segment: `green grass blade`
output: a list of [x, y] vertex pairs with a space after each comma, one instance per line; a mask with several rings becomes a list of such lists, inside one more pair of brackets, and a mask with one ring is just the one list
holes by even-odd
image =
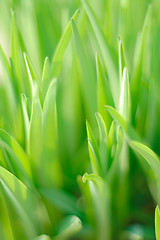
[[35, 213], [37, 208], [37, 204], [36, 200], [32, 194], [26, 186], [14, 176], [6, 170], [4, 168], [0, 167], [0, 186], [2, 190], [3, 190], [6, 197], [10, 200], [10, 204], [15, 208], [17, 213], [22, 220], [22, 223], [26, 236], [30, 239], [36, 235], [38, 230], [38, 221], [37, 217]]
[[158, 205], [155, 210], [155, 228], [156, 236], [156, 240], [160, 240], [160, 211]]
[[[69, 24], [68, 24], [64, 33], [60, 40], [58, 45], [53, 56], [51, 66], [51, 78], [55, 78], [59, 77], [59, 75], [61, 71], [62, 64], [62, 60], [64, 53], [66, 49], [71, 36], [72, 31], [71, 20], [70, 20]], [[75, 21], [77, 18], [79, 11], [78, 9], [73, 16], [72, 19]]]
[[58, 235], [53, 238], [53, 240], [67, 240], [71, 239], [71, 237], [78, 233], [81, 230], [82, 226], [81, 220], [76, 216], [74, 215], [70, 216], [67, 216], [61, 223], [60, 229]]
[[128, 72], [126, 68], [126, 66], [123, 71], [123, 75], [121, 85], [120, 102], [119, 111], [122, 117], [123, 117], [128, 123], [130, 119], [131, 109], [131, 105], [130, 94], [129, 81]]
[[15, 12], [13, 10], [12, 12], [12, 60], [17, 83], [16, 86], [20, 92], [24, 91], [24, 84], [22, 80], [22, 74], [21, 59], [22, 58], [20, 45], [18, 32], [16, 22]]
[[119, 85], [118, 78], [117, 70], [113, 61], [112, 58], [111, 54], [107, 45], [106, 40], [102, 31], [101, 30], [99, 25], [96, 19], [92, 10], [87, 1], [88, 0], [81, 0], [84, 7], [86, 11], [96, 36], [97, 40], [98, 41], [102, 56], [103, 56], [105, 66], [108, 73], [111, 90], [115, 105], [117, 106], [118, 102], [119, 95], [118, 88]]
[[42, 181], [43, 182], [42, 178], [42, 174], [43, 174], [41, 166], [42, 152], [43, 137], [42, 128], [42, 108], [40, 103], [39, 94], [39, 90], [37, 85], [35, 81], [35, 83], [33, 91], [33, 98], [31, 116], [30, 122], [29, 137], [29, 154], [31, 159], [32, 159], [31, 163], [32, 165], [32, 169], [35, 179], [36, 182]]
[[141, 155], [142, 155], [149, 164], [153, 170], [155, 175], [157, 179], [157, 188], [158, 186], [157, 192], [158, 190], [157, 195], [158, 203], [160, 203], [160, 193], [159, 189], [160, 183], [160, 161], [157, 155], [150, 149], [146, 146], [136, 141], [130, 141], [129, 143], [132, 148]]
[[91, 119], [92, 121], [94, 114], [95, 113], [97, 109], [96, 94], [96, 83], [92, 66], [83, 46], [79, 33], [77, 29], [76, 25], [72, 19], [72, 24], [73, 34], [77, 51], [81, 68], [82, 76], [82, 88], [84, 100], [84, 104], [86, 105], [86, 112], [87, 118], [93, 117]]
[[50, 79], [49, 76], [50, 70], [49, 59], [50, 58], [46, 57], [44, 63], [42, 75], [42, 94], [41, 99], [42, 97], [42, 102], [43, 104], [46, 95], [49, 84]]
[[107, 79], [104, 79], [104, 75], [103, 74], [102, 69], [98, 55], [96, 55], [96, 60], [97, 78], [97, 108], [99, 113], [101, 114], [105, 121], [108, 128], [109, 128], [111, 122], [111, 118], [109, 113], [107, 112], [106, 111], [104, 106], [107, 105], [109, 105], [114, 106], [114, 105], [111, 93], [109, 84]]
[[99, 150], [100, 160], [101, 162], [102, 170], [104, 174], [105, 175], [107, 168], [107, 136], [108, 138], [107, 129], [105, 123], [102, 117], [99, 113], [96, 113], [96, 117], [99, 128], [99, 139], [100, 137]]
[[0, 57], [1, 61], [4, 74], [6, 87], [7, 91], [8, 102], [10, 103], [9, 107], [12, 109], [10, 109], [11, 113], [11, 116], [13, 119], [14, 122], [14, 117], [13, 117], [16, 111], [16, 100], [15, 93], [14, 84], [12, 84], [12, 79], [11, 68], [8, 61], [6, 56], [1, 46], [0, 47]]
[[22, 93], [21, 98], [22, 110], [23, 114], [23, 118], [24, 124], [25, 132], [26, 148], [28, 153], [28, 149], [29, 145], [28, 147], [29, 139], [29, 127], [30, 123], [29, 122], [29, 118], [27, 108], [27, 99], [25, 95], [23, 94]]
[[86, 124], [87, 136], [89, 141], [90, 141], [94, 149], [97, 156], [98, 156], [98, 147], [94, 134], [88, 121], [87, 119]]
[[40, 82], [40, 80], [37, 74], [36, 74], [34, 69], [32, 65], [30, 60], [29, 59], [29, 58], [26, 53], [23, 53], [24, 60], [25, 66], [26, 71], [29, 83], [29, 85], [30, 91], [32, 95], [30, 96], [33, 96], [34, 92], [33, 94], [34, 88], [34, 83], [35, 79], [39, 84]]
[[31, 177], [31, 172], [29, 159], [28, 157], [22, 148], [14, 138], [5, 131], [1, 129], [0, 130], [0, 138], [2, 142], [3, 140], [3, 144], [5, 144], [7, 148], [8, 149], [9, 149], [15, 154], [18, 159], [18, 165], [21, 165], [24, 169], [27, 174]]
[[97, 156], [93, 147], [92, 143], [88, 140], [88, 144], [90, 159], [93, 173], [99, 175], [101, 175], [101, 170], [100, 172], [101, 167], [99, 161], [99, 159], [97, 159]]
[[119, 36], [118, 39], [118, 50], [119, 64], [119, 77], [120, 85], [122, 80], [123, 74], [124, 67], [126, 66], [126, 64], [124, 50], [121, 38]]
[[124, 118], [119, 114], [117, 110], [110, 106], [106, 106], [106, 108], [110, 113], [114, 120], [119, 124], [120, 124], [123, 129], [127, 135], [127, 136], [129, 139], [141, 141], [141, 139], [136, 132], [132, 126], [130, 126], [130, 124], [124, 120]]
[[109, 187], [106, 183], [102, 178], [95, 174], [89, 174], [85, 173], [82, 178], [82, 180], [84, 183], [88, 182], [90, 191], [92, 198], [94, 213], [96, 215], [96, 219], [98, 232], [96, 238], [101, 240], [106, 239], [110, 240], [111, 239], [110, 224], [110, 198]]
[[[57, 117], [56, 102], [56, 98], [57, 80], [53, 79], [49, 87], [44, 101], [43, 110], [43, 164], [45, 170], [44, 172], [44, 176], [49, 185], [54, 186], [52, 185], [60, 186], [62, 183], [62, 179], [60, 165], [58, 159], [58, 153], [57, 146], [58, 142], [57, 123]], [[54, 176], [52, 169], [54, 169], [55, 172]]]
[[143, 51], [146, 51], [146, 49], [144, 49], [145, 44], [144, 44], [146, 36], [148, 29], [147, 30], [149, 23], [150, 25], [151, 20], [152, 6], [150, 5], [149, 4], [148, 9], [145, 18], [144, 22], [143, 27], [140, 34], [138, 36], [135, 51], [135, 53], [133, 61], [133, 70], [131, 86], [132, 93], [133, 99], [133, 105], [134, 115], [136, 110], [136, 109], [140, 96], [140, 92], [142, 88], [140, 88], [140, 84], [142, 84], [142, 78], [143, 60]]

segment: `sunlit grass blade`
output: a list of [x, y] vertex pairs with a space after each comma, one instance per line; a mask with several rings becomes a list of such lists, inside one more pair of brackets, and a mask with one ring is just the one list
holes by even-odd
[[46, 57], [44, 63], [42, 75], [42, 95], [41, 93], [42, 102], [43, 104], [46, 95], [49, 84], [50, 79], [49, 76], [50, 70], [49, 59], [50, 58]]
[[29, 127], [30, 123], [29, 122], [29, 118], [27, 108], [27, 100], [25, 95], [23, 94], [22, 93], [21, 98], [22, 109], [23, 115], [24, 126], [25, 132], [25, 140], [27, 153], [29, 149], [28, 150], [29, 145], [28, 147], [29, 139]]
[[119, 88], [119, 86], [118, 75], [116, 67], [111, 55], [110, 51], [103, 33], [100, 28], [99, 24], [98, 23], [91, 8], [88, 3], [87, 0], [81, 0], [84, 7], [86, 11], [96, 36], [97, 40], [98, 41], [102, 56], [103, 56], [105, 66], [108, 73], [111, 90], [114, 102], [117, 107], [118, 102], [119, 94], [118, 90]]
[[33, 88], [34, 86], [33, 93], [33, 98], [31, 115], [29, 133], [29, 155], [32, 160], [31, 163], [33, 175], [35, 178], [36, 183], [40, 183], [39, 181], [43, 182], [43, 177], [42, 179], [43, 174], [41, 165], [42, 153], [43, 138], [42, 127], [42, 108], [40, 103], [39, 94], [39, 89], [35, 81]]
[[40, 80], [37, 74], [36, 74], [34, 69], [29, 59], [29, 58], [26, 53], [23, 53], [24, 60], [25, 66], [26, 71], [28, 79], [30, 92], [32, 97], [34, 93], [33, 94], [34, 88], [34, 83], [35, 79], [39, 84], [40, 82]]
[[59, 228], [60, 228], [58, 233], [57, 236], [54, 237], [53, 240], [67, 240], [71, 239], [71, 237], [78, 233], [81, 230], [82, 226], [81, 220], [75, 215], [70, 215], [72, 216], [68, 216], [63, 220], [62, 220], [61, 224]]
[[[60, 71], [61, 71], [62, 63], [62, 59], [67, 46], [71, 36], [72, 31], [71, 20], [70, 20], [69, 24], [68, 24], [64, 33], [61, 38], [57, 47], [53, 56], [51, 64], [51, 78], [55, 78], [59, 77]], [[79, 11], [78, 9], [73, 16], [72, 19], [75, 21], [77, 18]]]
[[120, 84], [121, 84], [123, 73], [124, 68], [126, 65], [124, 50], [121, 38], [119, 36], [118, 38], [118, 49], [119, 63], [119, 78]]
[[123, 75], [121, 83], [121, 91], [120, 96], [119, 111], [123, 118], [124, 118], [128, 123], [130, 119], [131, 109], [131, 104], [130, 93], [129, 80], [127, 68], [125, 67], [123, 71]]
[[160, 240], [160, 211], [158, 205], [155, 210], [155, 228], [156, 236], [156, 240]]

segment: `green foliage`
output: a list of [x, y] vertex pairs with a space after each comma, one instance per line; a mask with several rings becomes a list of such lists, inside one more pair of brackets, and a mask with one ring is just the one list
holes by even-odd
[[[139, 239], [160, 239], [160, 172], [159, 147], [160, 141], [159, 80], [160, 70], [159, 66], [160, 58], [159, 51], [160, 21], [159, 12], [160, 4], [158, 0], [143, 0], [139, 1], [119, 0], [81, 0], [55, 1], [40, 0], [7, 0], [1, 2], [0, 15], [0, 125], [0, 240], [20, 240], [59, 240], [80, 239], [84, 240]], [[155, 228], [154, 225], [154, 208], [155, 210]]]

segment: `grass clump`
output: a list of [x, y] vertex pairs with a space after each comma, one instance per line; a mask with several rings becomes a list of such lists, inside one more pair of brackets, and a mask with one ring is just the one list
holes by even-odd
[[[0, 55], [1, 68], [0, 73], [0, 201], [1, 205], [0, 218], [0, 239], [6, 240], [11, 239], [37, 240], [92, 239], [104, 240], [119, 239], [160, 239], [160, 188], [159, 137], [160, 132], [159, 121], [160, 117], [159, 110], [159, 30], [160, 22], [158, 10], [160, 6], [159, 2], [155, 0], [130, 1], [126, 0], [107, 1], [103, 0], [97, 1], [88, 0], [48, 1], [44, 0], [38, 1], [7, 0], [1, 2], [0, 17], [3, 22], [0, 26], [0, 30], [4, 35], [1, 40]], [[6, 26], [11, 26], [10, 33], [6, 31]]]

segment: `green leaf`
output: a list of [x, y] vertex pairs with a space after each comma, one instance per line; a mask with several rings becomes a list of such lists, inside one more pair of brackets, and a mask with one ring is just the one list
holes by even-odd
[[24, 126], [25, 130], [26, 146], [26, 147], [28, 153], [29, 143], [29, 118], [27, 108], [27, 99], [25, 95], [26, 94], [21, 94], [21, 98], [22, 110], [23, 114]]
[[26, 71], [29, 83], [29, 87], [31, 94], [32, 97], [34, 95], [34, 91], [33, 93], [35, 87], [34, 86], [35, 79], [39, 84], [40, 82], [40, 80], [37, 74], [36, 74], [34, 69], [29, 59], [29, 58], [26, 53], [23, 53], [24, 60], [25, 66]]
[[129, 83], [128, 72], [126, 68], [126, 66], [123, 71], [123, 75], [121, 85], [120, 102], [120, 106], [118, 107], [120, 107], [119, 111], [122, 117], [123, 117], [128, 123], [131, 117], [130, 115], [131, 113], [131, 107], [130, 92]]
[[94, 134], [88, 121], [86, 119], [86, 125], [87, 135], [88, 139], [91, 143], [92, 144], [96, 154], [98, 157], [98, 147]]
[[102, 116], [105, 121], [108, 128], [109, 128], [111, 122], [111, 118], [108, 112], [105, 111], [105, 107], [103, 107], [107, 104], [110, 105], [114, 105], [111, 93], [110, 88], [108, 81], [108, 79], [104, 79], [104, 75], [103, 74], [102, 69], [98, 55], [96, 55], [96, 60], [97, 78], [97, 105], [98, 111]]
[[1, 46], [0, 47], [0, 57], [2, 65], [5, 81], [6, 94], [7, 94], [9, 105], [11, 116], [12, 119], [14, 123], [15, 121], [15, 113], [17, 108], [16, 105], [16, 101], [14, 85], [12, 81], [11, 67], [10, 66], [6, 56]]
[[6, 150], [13, 153], [12, 155], [14, 155], [15, 153], [17, 161], [15, 163], [19, 169], [22, 169], [22, 167], [24, 172], [26, 172], [31, 178], [31, 175], [30, 162], [28, 157], [22, 148], [14, 138], [7, 133], [7, 132], [2, 129], [0, 129], [0, 139], [4, 146]]
[[146, 51], [146, 48], [144, 49], [145, 44], [144, 44], [146, 36], [147, 36], [146, 34], [148, 30], [148, 25], [150, 24], [151, 20], [152, 6], [150, 5], [149, 4], [148, 9], [145, 18], [142, 30], [141, 31], [137, 38], [136, 47], [135, 47], [133, 63], [133, 70], [131, 86], [132, 94], [134, 100], [133, 103], [133, 109], [135, 114], [137, 106], [137, 105], [139, 101], [141, 89], [143, 89], [140, 87], [142, 83], [142, 78], [143, 60], [143, 52]]
[[114, 102], [117, 107], [119, 96], [119, 91], [118, 93], [119, 86], [117, 70], [111, 55], [110, 51], [103, 33], [101, 30], [99, 25], [97, 21], [91, 8], [86, 0], [81, 0], [84, 7], [86, 11], [92, 26], [100, 48], [102, 56], [103, 56], [105, 66], [108, 73], [110, 85]]
[[157, 194], [157, 198], [159, 203], [160, 203], [160, 193], [159, 189], [160, 183], [160, 161], [157, 155], [150, 149], [146, 146], [136, 141], [130, 141], [129, 143], [132, 148], [141, 155], [142, 155], [149, 164], [153, 170], [155, 175], [157, 179], [157, 188], [158, 186], [157, 192], [158, 190]]
[[108, 136], [107, 131], [107, 129], [104, 121], [102, 117], [99, 113], [96, 113], [96, 117], [99, 128], [99, 134], [100, 138], [99, 151], [100, 159], [103, 173], [105, 174], [107, 169], [107, 134]]
[[42, 103], [43, 103], [48, 89], [50, 78], [49, 79], [50, 68], [49, 63], [49, 59], [50, 58], [46, 57], [44, 63], [42, 77], [42, 97], [41, 95], [42, 99]]
[[97, 156], [93, 147], [92, 143], [88, 140], [88, 144], [90, 159], [93, 173], [98, 174], [96, 175], [101, 175], [100, 171], [101, 165], [100, 167], [99, 160], [98, 161]]
[[[56, 81], [56, 79], [53, 79], [49, 87], [44, 101], [43, 110], [43, 162], [40, 163], [43, 165], [44, 175], [44, 183], [46, 179], [46, 184], [49, 186], [60, 186], [62, 182], [61, 170], [59, 161], [58, 160], [58, 146], [57, 121], [56, 98], [57, 79]], [[53, 168], [55, 172], [54, 176], [53, 174]]]
[[91, 174], [85, 173], [82, 178], [82, 181], [89, 184], [89, 187], [92, 198], [93, 205], [93, 209], [96, 217], [97, 222], [97, 226], [98, 234], [97, 239], [106, 239], [110, 240], [111, 239], [110, 230], [110, 198], [109, 187], [105, 181], [102, 178], [95, 174]]
[[120, 84], [121, 84], [123, 73], [124, 68], [126, 65], [125, 61], [125, 57], [124, 50], [121, 38], [119, 36], [118, 38], [118, 49], [119, 63], [119, 76]]
[[21, 94], [22, 91], [24, 91], [24, 82], [22, 80], [22, 74], [21, 59], [22, 57], [20, 45], [18, 32], [16, 22], [15, 12], [13, 10], [12, 13], [12, 59], [14, 70], [16, 77], [16, 86]]
[[[55, 78], [59, 77], [59, 75], [61, 71], [62, 64], [62, 60], [64, 53], [66, 49], [71, 36], [72, 31], [71, 20], [70, 20], [69, 24], [68, 24], [64, 33], [60, 40], [58, 45], [53, 56], [51, 66], [51, 78]], [[77, 10], [71, 19], [76, 20], [79, 12], [79, 10]]]
[[96, 95], [96, 83], [93, 70], [92, 66], [81, 41], [81, 39], [78, 31], [76, 25], [72, 19], [72, 24], [73, 34], [77, 51], [80, 63], [82, 75], [82, 87], [81, 87], [84, 99], [84, 103], [86, 107], [86, 113], [87, 117], [93, 119], [94, 115], [95, 112], [97, 108]]
[[115, 119], [116, 122], [121, 125], [121, 126], [125, 132], [127, 136], [127, 138], [131, 139], [132, 140], [138, 140], [138, 141], [140, 140], [141, 142], [141, 139], [136, 132], [129, 123], [125, 121], [123, 117], [119, 114], [117, 110], [110, 106], [105, 106], [106, 108], [114, 119]]
[[[25, 233], [27, 237], [27, 239], [32, 239], [38, 232], [41, 228], [42, 227], [40, 221], [42, 221], [43, 220], [43, 215], [40, 215], [43, 213], [38, 210], [38, 203], [31, 191], [19, 180], [13, 175], [6, 170], [4, 168], [0, 167], [0, 186], [4, 193], [4, 194], [10, 202], [10, 203], [14, 209], [15, 208], [18, 217], [19, 216], [22, 220], [22, 225]], [[38, 218], [41, 216], [42, 218]], [[42, 208], [41, 211], [43, 211]]]
[[39, 94], [39, 89], [36, 83], [36, 81], [33, 90], [33, 98], [31, 116], [30, 122], [29, 137], [29, 154], [31, 159], [31, 163], [33, 174], [34, 177], [36, 182], [43, 182], [42, 175], [43, 173], [41, 165], [42, 153], [43, 138], [42, 127], [42, 108], [40, 103]]
[[64, 240], [71, 239], [71, 237], [78, 233], [81, 230], [82, 226], [81, 220], [76, 216], [74, 215], [70, 216], [67, 216], [61, 223], [58, 235], [53, 238], [53, 240]]
[[98, 147], [93, 133], [91, 128], [87, 120], [86, 123], [87, 132], [88, 140], [88, 146], [90, 158], [92, 169], [93, 172], [99, 175], [101, 170], [99, 169], [101, 169], [99, 157]]
[[158, 205], [157, 206], [155, 210], [155, 228], [156, 236], [156, 240], [160, 240], [160, 211]]

